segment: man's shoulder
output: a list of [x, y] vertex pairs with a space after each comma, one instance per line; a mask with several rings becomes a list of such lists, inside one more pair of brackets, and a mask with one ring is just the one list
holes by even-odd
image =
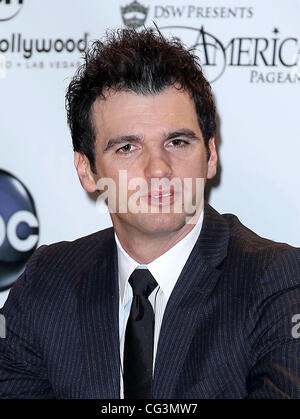
[[47, 278], [60, 276], [65, 278], [78, 276], [83, 271], [89, 268], [96, 263], [101, 261], [105, 257], [112, 256], [115, 244], [114, 235], [114, 229], [111, 227], [106, 229], [77, 239], [72, 241], [63, 241], [47, 245], [43, 245], [38, 248], [28, 262], [26, 268], [27, 276], [32, 276], [47, 277]]
[[[112, 258], [115, 247], [114, 232], [113, 228], [109, 228], [72, 241], [63, 241], [48, 245], [42, 245], [36, 250], [27, 263], [25, 270], [21, 276], [16, 281], [11, 290], [5, 306], [8, 308], [21, 297], [24, 306], [35, 304], [35, 310], [42, 309], [46, 301], [56, 307], [56, 304], [60, 304], [67, 297], [69, 306], [76, 297], [78, 288], [91, 271], [101, 273], [101, 265]], [[98, 276], [97, 280], [102, 279]]]
[[221, 215], [227, 224], [229, 229], [229, 245], [234, 248], [239, 249], [245, 253], [256, 255], [266, 252], [266, 253], [273, 254], [275, 258], [277, 254], [281, 254], [284, 252], [299, 251], [300, 249], [294, 247], [287, 243], [273, 240], [262, 236], [252, 230], [248, 227], [244, 225], [236, 215], [227, 213]]
[[[216, 235], [216, 229], [221, 232], [219, 235], [219, 241], [223, 242], [223, 252], [221, 262], [216, 267], [221, 270], [226, 286], [231, 286], [231, 294], [237, 296], [238, 301], [247, 301], [245, 306], [254, 319], [260, 311], [260, 307], [263, 307], [278, 296], [282, 299], [282, 304], [286, 304], [295, 298], [297, 291], [292, 291], [300, 289], [300, 249], [292, 246], [286, 243], [278, 242], [262, 237], [244, 225], [235, 214], [220, 214], [211, 207], [207, 210], [209, 212], [207, 225], [212, 227], [205, 229], [214, 231], [214, 235]], [[243, 299], [247, 296], [246, 300]]]
[[256, 277], [260, 277], [260, 281], [267, 281], [276, 282], [279, 287], [280, 285], [287, 286], [287, 278], [290, 287], [293, 283], [298, 286], [300, 281], [300, 249], [283, 242], [278, 242], [261, 236], [250, 229], [243, 224], [236, 215], [230, 214], [222, 214], [221, 217], [228, 226], [229, 234], [227, 253], [227, 257], [231, 265], [233, 261], [237, 269], [238, 265], [242, 271], [249, 274], [253, 281]]
[[208, 243], [209, 247], [217, 249], [220, 254], [220, 248], [222, 248], [223, 254], [222, 260], [230, 264], [233, 262], [236, 267], [241, 266], [245, 266], [250, 270], [254, 270], [261, 273], [278, 260], [293, 259], [295, 264], [299, 263], [300, 255], [300, 249], [283, 242], [278, 242], [261, 236], [243, 224], [236, 215], [229, 213], [221, 214], [209, 205], [207, 204], [205, 208], [206, 212], [205, 223], [203, 227], [205, 239], [202, 247]]
[[262, 236], [258, 234], [249, 228], [240, 221], [239, 217], [231, 213], [226, 213], [222, 214], [206, 203], [205, 208], [205, 225], [203, 229], [208, 237], [213, 234], [214, 238], [225, 243], [231, 248], [233, 248], [237, 251], [239, 250], [245, 253], [256, 254], [263, 252], [280, 253], [284, 251], [294, 251], [296, 248], [286, 243], [278, 242]]
[[114, 242], [114, 229], [111, 227], [88, 235], [83, 237], [78, 238], [72, 241], [62, 241], [42, 246], [44, 249], [43, 253], [47, 254], [47, 256], [55, 256], [60, 255], [65, 258], [73, 257], [74, 253], [78, 253], [85, 258], [85, 254], [88, 257], [98, 253], [102, 253], [108, 250], [107, 246], [110, 245], [111, 246]]

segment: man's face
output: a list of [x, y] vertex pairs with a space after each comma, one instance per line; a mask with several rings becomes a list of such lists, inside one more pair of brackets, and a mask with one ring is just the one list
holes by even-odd
[[[129, 233], [135, 230], [145, 234], [163, 234], [170, 233], [180, 230], [186, 223], [188, 212], [183, 198], [184, 193], [190, 201], [196, 202], [196, 178], [206, 179], [214, 176], [217, 157], [213, 138], [209, 141], [210, 158], [207, 162], [207, 154], [202, 135], [198, 122], [194, 104], [188, 93], [174, 88], [168, 88], [159, 94], [146, 96], [124, 91], [118, 92], [109, 92], [104, 99], [99, 99], [93, 104], [92, 117], [96, 135], [95, 152], [97, 176], [93, 175], [94, 185], [88, 185], [81, 179], [83, 186], [91, 192], [99, 178], [110, 178], [115, 182], [117, 208], [115, 213], [111, 213], [112, 220], [116, 230], [121, 229]], [[127, 197], [132, 199], [138, 188], [130, 191], [127, 187], [137, 178], [143, 181], [140, 187], [140, 197], [131, 201], [136, 203], [141, 211], [134, 213], [130, 211], [120, 212], [119, 200], [120, 196], [119, 186], [120, 182], [119, 174], [121, 170], [126, 176]], [[177, 186], [169, 188], [167, 183], [175, 179], [182, 183], [181, 193]], [[183, 183], [187, 178], [192, 180], [192, 185], [189, 189], [190, 198]], [[124, 197], [124, 182], [121, 190]], [[161, 186], [157, 186], [158, 181], [162, 181]], [[88, 166], [89, 173], [91, 179], [91, 171]]]

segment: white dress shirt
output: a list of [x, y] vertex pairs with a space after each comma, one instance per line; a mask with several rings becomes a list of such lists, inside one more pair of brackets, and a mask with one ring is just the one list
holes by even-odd
[[120, 385], [120, 395], [123, 399], [123, 359], [125, 335], [126, 326], [130, 311], [133, 296], [132, 289], [128, 281], [130, 276], [136, 268], [148, 269], [156, 280], [158, 285], [150, 295], [149, 300], [152, 305], [155, 316], [154, 345], [153, 362], [153, 373], [154, 368], [158, 341], [165, 307], [182, 270], [197, 240], [201, 230], [203, 219], [203, 209], [197, 222], [190, 232], [181, 240], [166, 252], [147, 265], [141, 265], [128, 255], [121, 245], [115, 232], [115, 238], [117, 246], [118, 264], [119, 300], [119, 325], [120, 347], [120, 363], [121, 367], [120, 372], [121, 376]]

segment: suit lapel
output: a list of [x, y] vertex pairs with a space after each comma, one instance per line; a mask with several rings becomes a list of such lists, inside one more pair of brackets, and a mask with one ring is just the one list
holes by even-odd
[[102, 243], [96, 256], [96, 260], [94, 264], [86, 269], [82, 276], [78, 301], [79, 317], [81, 325], [81, 334], [84, 358], [83, 372], [84, 382], [84, 393], [83, 397], [104, 399], [119, 398], [120, 386], [120, 363], [119, 340], [119, 300], [117, 266], [117, 255], [112, 228], [106, 232], [106, 236]]
[[173, 398], [177, 380], [197, 327], [201, 322], [205, 321], [206, 312], [205, 304], [216, 284], [221, 273], [217, 268], [224, 259], [227, 253], [229, 233], [227, 224], [219, 214], [206, 203], [201, 233], [179, 278], [170, 297], [165, 311], [159, 338], [154, 375], [154, 398]]

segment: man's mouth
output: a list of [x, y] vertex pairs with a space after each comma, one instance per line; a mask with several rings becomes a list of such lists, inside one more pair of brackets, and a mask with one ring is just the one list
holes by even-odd
[[171, 193], [166, 193], [162, 194], [150, 194], [150, 196], [156, 199], [159, 198], [170, 196], [173, 194]]
[[167, 191], [150, 191], [145, 197], [148, 201], [148, 205], [151, 206], [159, 206], [159, 207], [171, 205], [174, 203], [175, 198], [175, 194], [174, 190], [169, 190]]

